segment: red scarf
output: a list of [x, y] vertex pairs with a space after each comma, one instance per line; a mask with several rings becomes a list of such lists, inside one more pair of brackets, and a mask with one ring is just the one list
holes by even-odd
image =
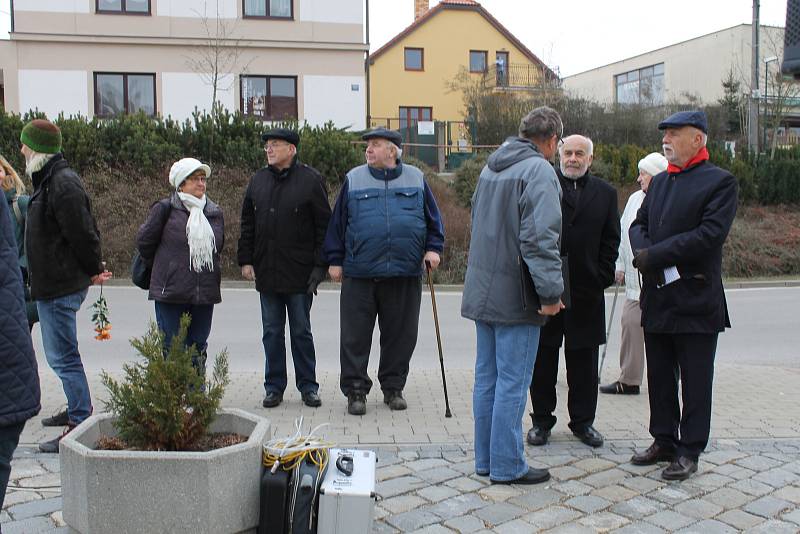
[[669, 174], [677, 174], [693, 166], [709, 159], [709, 154], [706, 147], [702, 147], [695, 156], [688, 161], [683, 167], [679, 167], [669, 162], [667, 170]]

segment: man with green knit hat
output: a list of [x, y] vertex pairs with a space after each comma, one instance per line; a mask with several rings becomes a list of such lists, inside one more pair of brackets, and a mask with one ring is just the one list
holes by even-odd
[[32, 299], [36, 301], [45, 353], [47, 362], [61, 380], [67, 400], [67, 411], [42, 420], [45, 426], [66, 426], [64, 433], [54, 439], [39, 444], [40, 451], [57, 453], [60, 439], [92, 413], [92, 405], [88, 383], [78, 349], [76, 315], [87, 294], [88, 285], [103, 283], [113, 275], [103, 269], [99, 233], [92, 213], [89, 199], [80, 178], [69, 166], [61, 152], [62, 138], [60, 129], [50, 121], [37, 118], [24, 126], [20, 135], [21, 151], [26, 161], [26, 172], [31, 179], [34, 187], [29, 206], [25, 239]]

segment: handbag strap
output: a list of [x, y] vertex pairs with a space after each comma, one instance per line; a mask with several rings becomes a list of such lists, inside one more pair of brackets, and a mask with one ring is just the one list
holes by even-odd
[[19, 206], [19, 197], [17, 194], [12, 200], [12, 209], [18, 222], [19, 226], [23, 228], [23, 232], [24, 234], [25, 219]]

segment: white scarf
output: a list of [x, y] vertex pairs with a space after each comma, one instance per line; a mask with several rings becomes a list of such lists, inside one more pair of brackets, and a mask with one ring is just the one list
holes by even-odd
[[206, 202], [206, 195], [199, 199], [193, 195], [178, 192], [178, 196], [190, 213], [186, 227], [186, 232], [190, 253], [190, 269], [196, 272], [200, 272], [205, 268], [209, 271], [213, 271], [213, 256], [216, 251], [215, 237], [211, 226], [203, 212]]

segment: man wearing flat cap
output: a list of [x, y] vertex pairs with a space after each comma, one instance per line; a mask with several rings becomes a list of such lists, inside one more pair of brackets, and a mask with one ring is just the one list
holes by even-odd
[[[663, 151], [669, 164], [666, 171], [654, 177], [629, 232], [634, 265], [642, 274], [643, 282], [641, 294], [642, 322], [645, 338], [650, 411], [650, 432], [655, 441], [648, 449], [634, 455], [631, 461], [636, 465], [651, 465], [660, 462], [670, 462], [661, 475], [666, 480], [684, 480], [696, 472], [699, 455], [707, 446], [710, 430], [713, 373], [718, 334], [730, 325], [721, 276], [722, 248], [736, 213], [737, 201], [737, 180], [728, 172], [708, 163], [706, 115], [700, 111], [686, 111], [672, 115], [657, 125], [663, 132]], [[681, 383], [682, 408], [678, 396], [678, 379]]]
[[324, 179], [319, 172], [297, 160], [298, 132], [278, 127], [262, 135], [268, 165], [257, 171], [248, 184], [243, 201], [241, 217], [241, 232], [238, 244], [238, 261], [244, 278], [254, 281], [260, 297], [265, 358], [265, 395], [262, 405], [269, 409], [281, 404], [287, 384], [285, 333], [286, 318], [288, 313], [291, 349], [294, 366], [296, 386], [305, 405], [316, 408], [321, 405], [315, 371], [316, 359], [310, 320], [310, 309], [319, 284], [325, 279], [326, 269], [321, 250], [331, 213]]
[[367, 370], [376, 316], [381, 333], [378, 377], [384, 400], [391, 410], [404, 410], [408, 406], [402, 394], [408, 374], [410, 360], [416, 344], [421, 300], [421, 278], [424, 263], [434, 269], [438, 266], [444, 243], [443, 225], [435, 199], [420, 170], [401, 162], [401, 135], [395, 131], [379, 128], [362, 135], [366, 142], [366, 164], [349, 171], [338, 196], [325, 240], [324, 249], [331, 279], [342, 282], [340, 305], [341, 328], [340, 333], [340, 389], [348, 399], [348, 414], [359, 415], [366, 413], [366, 397], [372, 386]]

